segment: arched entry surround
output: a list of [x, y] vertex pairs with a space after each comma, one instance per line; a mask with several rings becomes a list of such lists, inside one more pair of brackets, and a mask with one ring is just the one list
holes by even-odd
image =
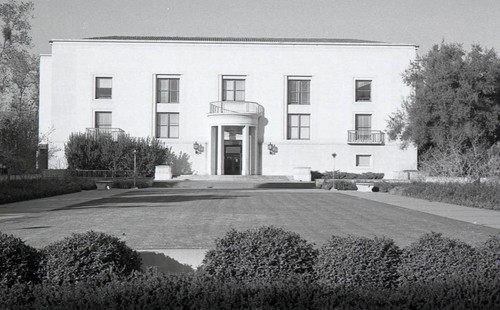
[[[211, 129], [210, 150], [210, 174], [215, 175], [235, 174], [248, 175], [252, 175], [259, 174], [261, 145], [262, 141], [259, 137], [259, 120], [264, 112], [260, 105], [253, 103], [259, 106], [257, 110], [238, 112], [237, 109], [227, 110], [222, 109], [216, 110], [212, 109], [208, 116]], [[241, 102], [241, 105], [248, 106], [248, 102]]]

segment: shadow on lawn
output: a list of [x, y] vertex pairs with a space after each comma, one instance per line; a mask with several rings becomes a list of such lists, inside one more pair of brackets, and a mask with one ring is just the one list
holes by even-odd
[[[206, 195], [160, 195], [156, 196], [152, 195], [121, 197], [113, 197], [103, 198], [85, 202], [67, 206], [61, 208], [50, 210], [53, 211], [57, 211], [75, 209], [96, 208], [129, 208], [140, 207], [141, 204], [154, 203], [156, 204], [161, 203], [165, 204], [182, 202], [208, 200], [221, 200], [234, 199], [248, 196], [242, 195], [220, 195], [208, 194]], [[160, 207], [168, 207], [166, 204]], [[158, 205], [154, 206], [158, 208]]]

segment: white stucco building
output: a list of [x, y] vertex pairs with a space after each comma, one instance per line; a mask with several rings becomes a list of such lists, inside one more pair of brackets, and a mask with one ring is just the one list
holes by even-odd
[[[309, 167], [322, 172], [333, 169], [332, 153], [336, 153], [335, 169], [349, 172], [384, 172], [386, 178], [395, 178], [404, 170], [417, 169], [417, 151], [413, 148], [400, 150], [398, 142], [389, 140], [385, 133], [388, 115], [396, 110], [411, 91], [402, 81], [402, 74], [416, 55], [416, 46], [411, 44], [395, 44], [355, 40], [311, 39], [141, 37], [106, 37], [88, 39], [52, 41], [52, 55], [41, 55], [40, 110], [40, 131], [45, 132], [52, 128], [51, 139], [54, 147], [61, 149], [49, 162], [49, 168], [64, 168], [64, 144], [72, 132], [124, 132], [133, 136], [158, 137], [175, 151], [189, 154], [193, 170], [195, 174], [292, 175], [295, 167]], [[202, 153], [192, 148], [195, 142], [203, 148]]]

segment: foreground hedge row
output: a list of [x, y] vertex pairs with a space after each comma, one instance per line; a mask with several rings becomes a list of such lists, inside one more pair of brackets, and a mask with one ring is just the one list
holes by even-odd
[[164, 275], [154, 271], [140, 272], [140, 257], [116, 237], [94, 232], [73, 235], [38, 251], [26, 245], [17, 237], [0, 234], [0, 308], [112, 308], [168, 308], [223, 309], [243, 308], [300, 309], [362, 308], [379, 309], [425, 308], [474, 309], [494, 309], [500, 307], [500, 236], [493, 237], [477, 247], [433, 233], [422, 236], [418, 241], [405, 248], [400, 248], [390, 239], [334, 236], [324, 245], [318, 249], [295, 233], [274, 227], [262, 227], [245, 231], [231, 230], [223, 237], [215, 241], [215, 247], [207, 253], [202, 265], [195, 273], [179, 275]]
[[472, 207], [483, 208], [487, 209], [500, 210], [500, 184], [476, 183], [429, 183], [423, 182], [401, 183], [395, 183], [379, 182], [375, 184], [381, 191], [390, 191], [391, 193], [418, 198], [455, 204]]
[[343, 287], [331, 288], [305, 277], [295, 277], [277, 281], [257, 280], [245, 283], [233, 280], [223, 281], [194, 274], [174, 275], [149, 272], [147, 273], [136, 273], [124, 279], [115, 278], [104, 284], [94, 281], [81, 282], [75, 285], [65, 285], [57, 286], [45, 284], [32, 285], [26, 284], [19, 284], [8, 289], [0, 288], [0, 304], [3, 308], [14, 309], [18, 308], [27, 309], [456, 309], [497, 309], [500, 304], [498, 288], [500, 281], [482, 281], [475, 279], [457, 278], [425, 284], [417, 283], [393, 289], [381, 288], [349, 288]]

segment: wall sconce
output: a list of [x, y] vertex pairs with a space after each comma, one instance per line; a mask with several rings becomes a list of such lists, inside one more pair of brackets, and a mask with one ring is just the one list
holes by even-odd
[[278, 151], [278, 150], [277, 146], [271, 143], [269, 143], [268, 146], [269, 154], [271, 155], [275, 155]]
[[204, 147], [203, 145], [198, 143], [199, 142], [195, 142], [193, 145], [193, 149], [194, 149], [196, 154], [200, 154], [204, 152]]

